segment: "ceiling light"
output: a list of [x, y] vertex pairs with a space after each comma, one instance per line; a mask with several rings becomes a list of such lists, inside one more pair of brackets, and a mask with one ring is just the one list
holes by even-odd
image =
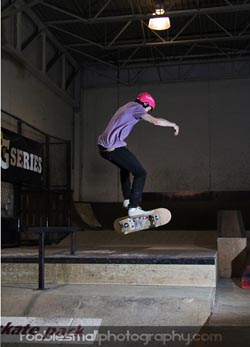
[[155, 11], [153, 14], [154, 17], [150, 18], [149, 22], [148, 27], [153, 30], [166, 30], [170, 28], [170, 21], [169, 17], [165, 16], [163, 16], [165, 12], [165, 10], [162, 2], [158, 2], [155, 7]]
[[170, 28], [170, 21], [169, 17], [156, 17], [154, 18], [150, 18], [149, 22], [148, 27], [153, 30], [166, 30]]

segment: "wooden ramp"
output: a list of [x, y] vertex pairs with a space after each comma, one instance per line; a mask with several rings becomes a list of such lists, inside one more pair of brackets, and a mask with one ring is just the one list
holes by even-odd
[[102, 226], [96, 218], [94, 214], [93, 210], [90, 203], [76, 202], [74, 202], [74, 207], [77, 214], [80, 218], [86, 227], [87, 226], [93, 228], [102, 228]]

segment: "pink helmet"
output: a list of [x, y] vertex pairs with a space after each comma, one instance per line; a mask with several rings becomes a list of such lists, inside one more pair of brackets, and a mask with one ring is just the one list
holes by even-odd
[[147, 92], [143, 92], [141, 93], [137, 96], [137, 100], [138, 100], [143, 103], [146, 103], [154, 109], [155, 107], [155, 101], [151, 95]]

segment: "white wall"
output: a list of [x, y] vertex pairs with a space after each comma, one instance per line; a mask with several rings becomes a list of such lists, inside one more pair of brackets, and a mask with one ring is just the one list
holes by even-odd
[[[56, 93], [43, 82], [36, 77], [16, 60], [8, 59], [8, 55], [2, 58], [2, 97], [1, 108], [5, 111], [9, 112], [40, 130], [52, 136], [58, 137], [65, 140], [72, 140], [73, 114], [73, 109], [72, 105]], [[51, 185], [65, 185], [67, 170], [65, 146], [56, 146], [56, 152], [54, 151], [55, 146], [50, 146], [51, 158], [50, 162], [51, 176]], [[42, 143], [45, 143], [45, 137], [29, 127], [22, 125], [22, 135]], [[17, 131], [17, 122], [2, 112], [1, 126], [13, 131]], [[72, 169], [72, 189], [74, 188], [75, 178], [74, 179], [75, 171]]]
[[[22, 65], [4, 53], [2, 56], [2, 96], [1, 105], [2, 109], [17, 116], [27, 122], [48, 134], [69, 140], [72, 136], [72, 124], [73, 110], [72, 105], [59, 96], [49, 88]], [[5, 126], [4, 121], [2, 121], [2, 126]]]
[[206, 191], [237, 190], [249, 190], [250, 182], [250, 138], [249, 134], [250, 124], [249, 97], [250, 79], [229, 80], [198, 82], [172, 83], [157, 85], [146, 85], [142, 87], [112, 87], [89, 89], [85, 88], [82, 93], [81, 125], [78, 130], [81, 138], [79, 159], [81, 163], [80, 176], [80, 199], [88, 201], [117, 201], [121, 199], [119, 179], [119, 171], [111, 164], [99, 157], [96, 144], [98, 135], [102, 132], [109, 119], [120, 105], [128, 101], [133, 100], [139, 91], [149, 91], [156, 98], [157, 106], [153, 115], [166, 118], [180, 125], [180, 136], [174, 137], [172, 129], [156, 127], [142, 121], [133, 130], [128, 139], [128, 146], [140, 159], [148, 173], [145, 189], [146, 192]]

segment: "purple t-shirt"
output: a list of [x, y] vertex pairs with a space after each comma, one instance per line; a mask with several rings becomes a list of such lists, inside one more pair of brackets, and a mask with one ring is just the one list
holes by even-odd
[[106, 148], [116, 148], [128, 145], [124, 140], [128, 136], [135, 124], [141, 120], [142, 115], [146, 113], [143, 106], [136, 102], [130, 102], [119, 108], [110, 121], [103, 133], [99, 136], [98, 140], [98, 144]]

